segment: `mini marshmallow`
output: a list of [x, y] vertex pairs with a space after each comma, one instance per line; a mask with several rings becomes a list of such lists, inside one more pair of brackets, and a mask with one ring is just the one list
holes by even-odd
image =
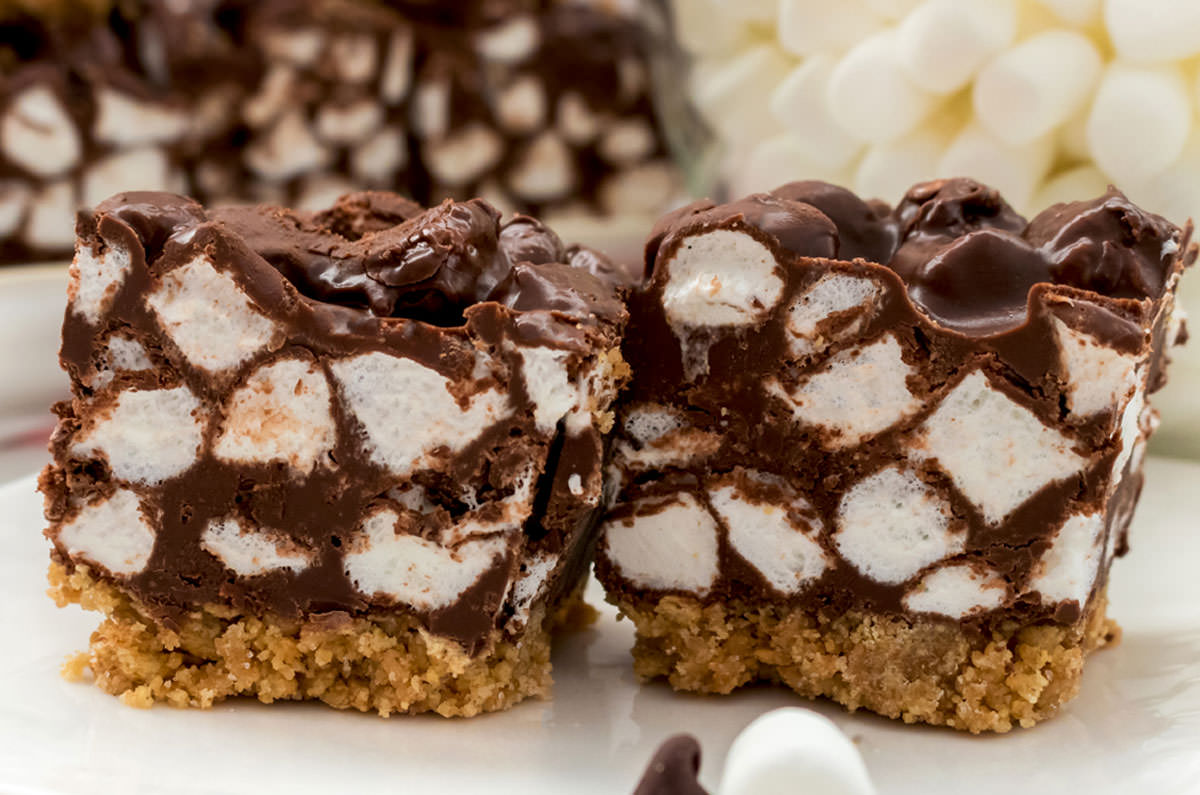
[[557, 112], [557, 125], [565, 140], [574, 145], [581, 146], [590, 142], [598, 135], [600, 126], [597, 116], [590, 108], [585, 100], [577, 92], [566, 92], [560, 97]]
[[163, 275], [158, 286], [146, 299], [163, 328], [190, 363], [213, 373], [223, 372], [236, 366], [260, 351], [278, 344], [282, 332], [259, 311], [229, 275], [216, 269], [206, 255], [200, 254]]
[[1066, 395], [1067, 407], [1074, 418], [1083, 418], [1113, 408], [1136, 388], [1135, 368], [1138, 362], [1137, 356], [1120, 352], [1103, 345], [1090, 335], [1075, 330], [1056, 317], [1053, 324], [1061, 358], [1061, 365], [1066, 375]]
[[[821, 352], [838, 339], [856, 334], [860, 331], [883, 292], [882, 286], [872, 279], [835, 272], [831, 272], [818, 280], [789, 306], [786, 327], [790, 335], [789, 346], [794, 356], [805, 356]], [[817, 326], [833, 315], [855, 310], [857, 315], [853, 321], [839, 328], [832, 338], [818, 334]]]
[[1082, 607], [1086, 605], [1098, 572], [1101, 552], [1100, 547], [1105, 528], [1103, 513], [1073, 515], [1060, 527], [1051, 546], [1043, 555], [1038, 565], [1038, 571], [1029, 583], [1028, 590], [1039, 592], [1044, 603], [1050, 604], [1061, 601], [1075, 601]]
[[1105, 175], [1093, 166], [1085, 165], [1059, 173], [1044, 182], [1031, 201], [1031, 206], [1045, 208], [1055, 204], [1076, 201], [1081, 197], [1096, 196], [1102, 195], [1110, 182]]
[[79, 131], [55, 93], [48, 87], [36, 84], [25, 89], [10, 101], [9, 106], [0, 123], [0, 148], [14, 163], [39, 177], [48, 178], [64, 173], [78, 163], [82, 151]]
[[508, 182], [514, 193], [526, 201], [541, 202], [562, 198], [573, 190], [577, 179], [573, 157], [565, 142], [556, 133], [548, 131], [535, 138], [518, 158], [509, 175]]
[[940, 567], [928, 574], [911, 590], [903, 598], [904, 608], [914, 612], [935, 613], [956, 619], [961, 619], [973, 613], [998, 608], [1007, 596], [1007, 587], [1002, 579], [993, 572], [985, 573], [978, 572], [967, 564], [953, 564]]
[[24, 182], [13, 180], [0, 181], [0, 236], [12, 235], [19, 225], [23, 218], [30, 195], [30, 189]]
[[930, 564], [963, 551], [966, 533], [950, 531], [950, 505], [928, 487], [909, 470], [891, 466], [861, 480], [846, 491], [839, 504], [834, 542], [843, 558], [867, 577], [886, 584], [899, 584]]
[[1072, 31], [1056, 30], [1035, 35], [999, 55], [979, 75], [974, 86], [973, 101], [976, 113], [985, 126], [1000, 140], [1013, 145], [1022, 144], [1047, 133], [1067, 120], [1080, 109], [1088, 98], [1101, 73], [1101, 57], [1095, 46], [1086, 36]]
[[653, 153], [657, 143], [654, 131], [646, 121], [640, 118], [633, 117], [616, 121], [603, 135], [598, 145], [598, 152], [609, 162], [619, 166], [631, 165], [644, 159]]
[[903, 360], [902, 351], [895, 335], [889, 333], [874, 342], [859, 348], [842, 351], [833, 356], [826, 367], [786, 394], [798, 421], [824, 429], [835, 431], [836, 435], [824, 442], [834, 449], [856, 444], [865, 438], [876, 435], [918, 410], [922, 404], [907, 387], [907, 380], [915, 370]]
[[875, 791], [856, 745], [829, 719], [813, 711], [795, 707], [775, 709], [756, 719], [739, 734], [729, 749], [718, 795], [795, 795], [800, 792], [828, 795], [874, 795]]
[[316, 115], [316, 129], [318, 136], [327, 142], [337, 145], [351, 144], [365, 139], [379, 126], [383, 119], [382, 110], [378, 102], [367, 97], [345, 105], [328, 104], [319, 109]]
[[811, 513], [811, 506], [799, 499], [791, 506], [756, 502], [731, 485], [714, 490], [709, 495], [712, 507], [725, 523], [730, 544], [741, 557], [761, 574], [773, 588], [786, 595], [799, 593], [806, 584], [821, 576], [831, 563], [817, 539], [822, 529], [818, 520], [797, 527], [788, 514], [790, 507]]
[[688, 327], [749, 325], [760, 321], [768, 315], [782, 296], [784, 285], [779, 265], [770, 249], [745, 232], [719, 229], [689, 237], [683, 241], [665, 266], [668, 274], [662, 297], [663, 306], [669, 322], [674, 326]]
[[946, 94], [959, 90], [968, 83], [985, 63], [1011, 43], [1015, 37], [1017, 26], [1017, 3], [1013, 0], [928, 0], [902, 20], [898, 28], [897, 44], [898, 62], [913, 82], [931, 93]]
[[538, 45], [540, 38], [537, 22], [531, 16], [515, 16], [477, 35], [476, 46], [481, 55], [490, 60], [502, 63], [513, 63], [529, 57]]
[[35, 248], [56, 249], [69, 249], [74, 241], [74, 220], [77, 203], [75, 186], [70, 179], [64, 179], [43, 186], [30, 197], [24, 233], [24, 242]]
[[105, 348], [104, 363], [100, 365], [93, 381], [88, 386], [103, 387], [111, 383], [115, 372], [131, 372], [148, 370], [154, 368], [154, 363], [144, 347], [137, 341], [121, 335], [115, 334], [109, 338]]
[[[365, 450], [374, 463], [397, 475], [405, 475], [424, 466], [429, 453], [442, 446], [453, 454], [477, 439], [482, 432], [512, 412], [506, 395], [489, 388], [472, 396], [466, 408], [461, 407], [450, 390], [452, 382], [441, 374], [410, 359], [372, 352], [334, 361], [330, 367], [349, 409], [363, 426]], [[406, 418], [404, 424], [397, 424], [396, 417]]]
[[900, 64], [899, 40], [895, 31], [885, 31], [866, 38], [844, 55], [832, 72], [828, 86], [827, 101], [835, 118], [847, 134], [862, 140], [875, 142], [894, 139], [910, 131], [933, 110], [936, 103], [934, 95], [921, 88], [909, 79]]
[[977, 121], [972, 121], [961, 131], [944, 152], [938, 166], [939, 174], [967, 175], [993, 187], [1015, 206], [1025, 206], [1052, 164], [1053, 154], [1053, 139], [1048, 135], [1015, 146], [1009, 145], [999, 140]]
[[423, 610], [431, 611], [451, 605], [507, 552], [509, 543], [505, 536], [494, 536], [466, 541], [454, 549], [448, 549], [421, 537], [396, 533], [397, 513], [383, 508], [363, 521], [360, 547], [353, 542], [343, 559], [345, 573], [355, 587], [368, 598], [393, 600]]
[[129, 482], [156, 485], [185, 471], [197, 460], [202, 447], [205, 422], [200, 401], [185, 385], [176, 388], [147, 390], [133, 389], [121, 392], [107, 414], [101, 414], [75, 437], [72, 454], [84, 458], [102, 454], [115, 478]]
[[89, 167], [83, 178], [82, 203], [88, 206], [95, 206], [105, 199], [135, 184], [139, 190], [154, 191], [168, 191], [182, 186], [172, 184], [179, 179], [173, 175], [166, 154], [158, 147], [144, 147], [114, 154], [99, 160]]
[[510, 600], [514, 610], [513, 620], [522, 624], [528, 621], [529, 613], [533, 604], [545, 591], [548, 580], [558, 564], [559, 556], [550, 554], [544, 554], [526, 562], [522, 567], [522, 571], [514, 583]]
[[127, 146], [136, 146], [144, 144], [174, 142], [189, 129], [189, 115], [184, 109], [146, 102], [109, 88], [101, 88], [96, 95], [97, 108], [94, 135], [99, 141]]
[[711, 514], [689, 493], [680, 491], [672, 502], [656, 511], [607, 521], [603, 529], [603, 553], [618, 569], [622, 577], [637, 587], [656, 589], [676, 589], [702, 594], [707, 592], [719, 574], [717, 525]]
[[568, 351], [541, 346], [520, 349], [520, 355], [524, 363], [523, 372], [527, 394], [534, 404], [534, 415], [536, 427], [543, 433], [553, 433], [558, 422], [574, 410], [581, 407], [582, 397], [580, 389], [571, 382], [566, 365], [571, 355]]
[[773, 90], [791, 69], [791, 62], [778, 50], [769, 44], [760, 44], [728, 60], [712, 66], [705, 79], [696, 81], [695, 101], [709, 123], [726, 140], [735, 145], [756, 141], [782, 130], [770, 111], [770, 97]]
[[291, 66], [276, 64], [271, 67], [261, 81], [256, 92], [243, 101], [241, 109], [242, 117], [252, 128], [264, 127], [280, 116], [294, 100], [296, 91], [297, 71]]
[[1185, 59], [1200, 53], [1200, 5], [1190, 0], [1106, 0], [1104, 7], [1105, 25], [1119, 56], [1132, 61], [1151, 62]]
[[1101, 0], [1039, 0], [1040, 4], [1049, 9], [1062, 21], [1078, 26], [1086, 26], [1100, 18]]
[[1138, 183], [1166, 170], [1180, 157], [1192, 127], [1194, 113], [1185, 83], [1177, 70], [1170, 68], [1137, 67], [1117, 62], [1109, 66], [1101, 79], [1087, 123], [1087, 139], [1092, 156], [1100, 168], [1117, 182]]
[[806, 55], [843, 49], [851, 45], [880, 27], [882, 20], [861, 0], [841, 0], [835, 3], [829, 3], [824, 0], [781, 0], [779, 4], [778, 21], [778, 35], [781, 46], [786, 50], [796, 55]]
[[299, 472], [307, 474], [317, 465], [324, 462], [336, 443], [336, 429], [331, 407], [331, 393], [321, 368], [314, 363], [293, 359], [285, 359], [264, 366], [253, 372], [233, 394], [225, 407], [223, 428], [213, 448], [214, 456], [226, 460], [265, 464], [277, 461], [285, 462]]
[[259, 575], [284, 569], [296, 574], [311, 565], [311, 555], [297, 548], [286, 548], [269, 532], [245, 528], [239, 519], [232, 518], [209, 523], [201, 535], [200, 545], [236, 574], [243, 577]]
[[415, 88], [409, 112], [410, 126], [418, 137], [439, 139], [447, 135], [450, 116], [450, 86], [448, 78], [437, 74], [420, 81]]
[[537, 130], [543, 123], [546, 113], [546, 93], [538, 77], [531, 75], [525, 75], [518, 78], [496, 94], [496, 115], [502, 127], [515, 133], [528, 133]]
[[1087, 465], [1087, 460], [1073, 451], [1073, 441], [1055, 429], [1048, 427], [1031, 411], [992, 387], [986, 375], [977, 369], [953, 388], [919, 430], [910, 448], [910, 455], [919, 460], [935, 459], [941, 469], [949, 475], [963, 495], [978, 507], [988, 522], [999, 523], [1040, 489], [1056, 481], [1075, 475]]
[[130, 575], [140, 573], [149, 561], [155, 542], [153, 526], [147, 520], [135, 492], [119, 487], [110, 497], [102, 502], [85, 505], [76, 516], [59, 529], [57, 539], [72, 557], [81, 556], [105, 568], [114, 575]]
[[833, 166], [832, 161], [814, 160], [814, 150], [789, 132], [771, 137], [753, 146], [745, 160], [734, 165], [731, 160], [729, 181], [733, 195], [746, 195], [770, 190], [778, 185], [780, 173], [802, 174], [811, 179], [820, 179], [836, 184], [845, 182], [846, 170]]
[[319, 211], [330, 207], [341, 197], [358, 189], [353, 183], [339, 176], [327, 174], [318, 173], [303, 178], [292, 204], [298, 210]]
[[296, 110], [286, 114], [276, 122], [269, 132], [247, 146], [244, 153], [246, 164], [261, 177], [270, 181], [280, 181], [289, 179], [325, 167], [331, 158], [331, 152], [321, 145], [312, 133], [302, 111]]
[[[681, 186], [679, 176], [674, 164], [665, 160], [653, 160], [612, 174], [605, 178], [599, 189], [599, 198], [602, 209], [610, 215], [656, 216]], [[607, 220], [606, 228], [611, 230], [612, 220]]]
[[472, 123], [456, 131], [450, 136], [427, 143], [425, 154], [425, 165], [436, 180], [445, 185], [453, 187], [464, 185], [480, 177], [495, 166], [503, 154], [503, 142], [495, 132], [482, 124]]
[[385, 182], [392, 178], [393, 173], [406, 164], [408, 155], [405, 137], [397, 128], [385, 127], [351, 153], [351, 170], [361, 180], [379, 180]]
[[379, 78], [379, 93], [384, 102], [393, 106], [406, 98], [412, 79], [413, 47], [413, 37], [410, 30], [404, 29], [393, 34], [389, 43], [386, 56]]
[[337, 36], [331, 42], [327, 58], [342, 81], [353, 84], [364, 83], [371, 79], [376, 70], [378, 55], [374, 35], [370, 33]]
[[122, 246], [108, 244], [98, 255], [89, 246], [79, 246], [71, 265], [69, 275], [70, 311], [82, 317], [93, 325], [98, 325], [129, 274], [132, 263], [131, 253]]
[[[772, 93], [770, 107], [775, 117], [788, 128], [788, 133], [812, 160], [818, 153], [820, 162], [831, 168], [840, 168], [848, 164], [862, 148], [861, 143], [851, 136], [839, 125], [831, 111], [828, 87], [833, 71], [834, 61], [829, 55], [814, 55], [792, 70]], [[779, 182], [779, 173], [794, 173], [781, 167], [774, 173], [775, 182]], [[794, 172], [809, 177], [808, 172]]]
[[734, 51], [738, 46], [746, 43], [748, 35], [744, 21], [709, 0], [677, 0], [674, 4], [676, 11], [674, 17], [676, 38], [685, 51], [719, 55]]
[[268, 29], [264, 37], [264, 48], [272, 58], [287, 61], [299, 66], [308, 66], [314, 63], [324, 47], [325, 35], [322, 30], [315, 28], [295, 28], [289, 29], [272, 27]]
[[[1146, 408], [1145, 387], [1139, 386], [1121, 412], [1119, 424], [1119, 436], [1121, 444], [1121, 449], [1113, 464], [1112, 477], [1113, 489], [1119, 483], [1124, 474], [1126, 465], [1130, 463], [1131, 458], [1138, 443], [1144, 440], [1141, 425], [1142, 415]], [[1136, 377], [1141, 383], [1141, 373]]]
[[939, 160], [952, 138], [951, 130], [931, 119], [904, 136], [871, 145], [860, 159], [853, 180], [855, 191], [861, 195], [891, 200], [904, 195], [913, 184], [938, 177]]

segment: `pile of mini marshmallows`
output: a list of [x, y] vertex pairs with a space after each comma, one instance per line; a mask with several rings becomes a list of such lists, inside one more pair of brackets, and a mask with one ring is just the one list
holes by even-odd
[[723, 145], [721, 173], [738, 196], [799, 178], [824, 179], [894, 203], [915, 181], [942, 176], [970, 176], [997, 187], [1014, 206], [1029, 214], [1058, 201], [1095, 197], [1112, 182], [1141, 204], [1178, 222], [1200, 213], [1200, 0], [711, 0], [676, 0], [677, 23], [684, 46], [696, 57], [691, 93]]

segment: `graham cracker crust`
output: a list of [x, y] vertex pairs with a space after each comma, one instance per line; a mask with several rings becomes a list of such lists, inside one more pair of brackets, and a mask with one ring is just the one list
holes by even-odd
[[495, 631], [484, 651], [471, 657], [457, 643], [429, 634], [410, 616], [386, 613], [337, 620], [281, 621], [212, 605], [186, 615], [176, 632], [159, 625], [116, 585], [96, 578], [83, 565], [70, 572], [58, 562], [50, 564], [48, 593], [60, 607], [72, 604], [103, 613], [105, 618], [90, 639], [89, 650], [71, 657], [62, 668], [67, 679], [82, 679], [89, 669], [96, 685], [132, 707], [147, 708], [159, 701], [175, 707], [207, 708], [229, 697], [254, 697], [266, 704], [279, 700], [318, 700], [336, 708], [388, 714], [429, 712], [464, 717], [509, 708], [528, 697], [547, 697], [551, 687], [551, 633], [590, 624], [596, 611], [581, 601], [581, 587], [551, 616], [536, 606], [519, 644]]
[[1049, 717], [1078, 693], [1086, 653], [1119, 642], [1120, 627], [1106, 616], [1107, 599], [1101, 594], [1082, 622], [1074, 626], [1003, 624], [988, 636], [963, 630], [955, 623], [923, 618], [909, 619], [857, 611], [838, 613], [734, 602], [703, 605], [693, 597], [670, 595], [657, 600], [615, 601], [622, 614], [634, 621], [637, 637], [633, 652], [635, 673], [644, 680], [665, 677], [677, 691], [724, 694], [759, 680], [781, 683], [807, 698], [827, 697], [851, 710], [865, 709], [910, 723], [941, 725], [973, 733], [1010, 731], [1015, 726], [1029, 727]]

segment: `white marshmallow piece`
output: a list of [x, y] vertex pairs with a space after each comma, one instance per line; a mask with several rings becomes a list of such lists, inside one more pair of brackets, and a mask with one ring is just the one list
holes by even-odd
[[539, 44], [540, 38], [537, 21], [530, 16], [515, 16], [477, 35], [476, 46], [480, 54], [490, 60], [501, 63], [514, 63], [530, 56]]
[[1194, 113], [1185, 82], [1177, 70], [1171, 67], [1139, 67], [1114, 61], [1106, 70], [1100, 81], [1087, 122], [1087, 139], [1091, 154], [1098, 166], [1117, 183], [1139, 183], [1165, 171], [1180, 158], [1192, 127]]
[[269, 131], [246, 147], [244, 156], [248, 167], [261, 177], [270, 181], [283, 181], [323, 167], [329, 162], [331, 154], [314, 136], [302, 111], [294, 110], [281, 117]]
[[389, 43], [387, 54], [379, 78], [379, 89], [381, 98], [389, 105], [396, 105], [407, 95], [412, 79], [413, 47], [413, 37], [410, 30], [404, 29], [394, 33]]
[[937, 101], [934, 95], [913, 82], [901, 66], [897, 32], [888, 30], [866, 38], [844, 55], [832, 72], [827, 91], [827, 101], [834, 117], [847, 134], [866, 141], [877, 142], [898, 138], [916, 127], [933, 109]]
[[1000, 191], [1013, 206], [1022, 207], [1026, 205], [1052, 164], [1054, 151], [1052, 135], [1046, 135], [1018, 145], [1009, 145], [996, 138], [977, 119], [968, 124], [949, 145], [939, 162], [938, 170], [941, 175], [970, 177], [993, 187]]
[[1190, 0], [1105, 0], [1104, 7], [1105, 26], [1120, 58], [1141, 62], [1158, 62], [1185, 59], [1200, 53], [1200, 5]]
[[741, 557], [761, 574], [774, 589], [786, 595], [799, 593], [805, 585], [820, 577], [831, 563], [817, 539], [821, 529], [819, 522], [799, 527], [788, 517], [789, 508], [811, 508], [801, 500], [794, 506], [755, 502], [731, 484], [710, 492], [710, 503], [727, 527], [729, 543]]
[[1000, 140], [1013, 145], [1024, 143], [1047, 133], [1070, 118], [1081, 109], [1091, 93], [1101, 72], [1101, 55], [1089, 37], [1075, 31], [1055, 30], [1037, 34], [1000, 54], [980, 72], [974, 84], [973, 99], [975, 111], [986, 127]]
[[915, 370], [903, 360], [901, 347], [894, 335], [888, 334], [863, 347], [842, 351], [833, 356], [826, 367], [786, 395], [793, 408], [796, 419], [806, 424], [836, 432], [827, 443], [835, 449], [855, 444], [864, 439], [878, 434], [915, 412], [922, 404], [907, 387], [907, 379]]
[[966, 544], [965, 532], [952, 532], [950, 526], [950, 505], [910, 471], [894, 465], [857, 482], [844, 495], [838, 507], [835, 544], [842, 557], [866, 576], [881, 583], [896, 584], [903, 582], [931, 563], [961, 552]]
[[495, 166], [503, 153], [503, 142], [496, 133], [484, 125], [472, 123], [439, 140], [429, 142], [426, 147], [425, 164], [435, 179], [442, 184], [453, 187], [464, 185], [480, 177]]
[[[807, 151], [810, 159], [818, 160], [830, 168], [839, 168], [848, 164], [862, 148], [861, 142], [847, 133], [836, 120], [831, 109], [828, 87], [833, 72], [834, 62], [829, 55], [812, 55], [792, 70], [773, 92], [770, 103], [771, 112], [785, 127], [801, 148]], [[781, 168], [775, 174], [776, 183], [784, 172]]]
[[130, 251], [120, 246], [109, 245], [98, 255], [90, 247], [81, 245], [77, 249], [70, 268], [69, 281], [70, 310], [93, 325], [98, 325], [129, 274], [132, 263]]
[[523, 370], [527, 393], [534, 404], [534, 416], [537, 429], [543, 433], [552, 433], [560, 420], [582, 406], [583, 398], [578, 387], [571, 382], [566, 365], [571, 355], [568, 351], [541, 346], [522, 348], [520, 354], [524, 363]]
[[[853, 335], [859, 331], [882, 295], [883, 290], [880, 284], [872, 279], [833, 272], [820, 278], [789, 307], [786, 328], [790, 335], [789, 346], [794, 356], [805, 356], [823, 351], [840, 338]], [[832, 316], [853, 310], [857, 313], [856, 317], [829, 337], [817, 332], [819, 324]]]
[[677, 589], [703, 595], [711, 588], [719, 573], [717, 525], [710, 512], [689, 493], [680, 491], [673, 501], [653, 512], [605, 522], [603, 533], [603, 552], [625, 580], [638, 587], [654, 589]]
[[272, 532], [245, 528], [239, 519], [232, 518], [210, 522], [201, 535], [200, 545], [236, 574], [243, 577], [254, 576], [280, 570], [298, 573], [312, 564], [311, 555], [292, 545], [283, 544]]
[[538, 129], [543, 123], [546, 113], [546, 93], [539, 78], [532, 75], [523, 75], [498, 92], [495, 100], [497, 117], [502, 127], [514, 133], [529, 133]]
[[1040, 4], [1050, 10], [1061, 20], [1074, 26], [1081, 27], [1087, 26], [1099, 19], [1100, 15], [1102, 0], [1039, 0]]
[[14, 163], [41, 178], [49, 178], [64, 173], [78, 163], [81, 153], [81, 145], [79, 131], [54, 92], [45, 85], [32, 85], [12, 99], [0, 123], [0, 148]]
[[60, 528], [57, 538], [66, 548], [72, 558], [82, 557], [105, 568], [114, 575], [132, 575], [143, 571], [152, 553], [155, 540], [154, 529], [147, 520], [136, 494], [128, 489], [117, 489], [112, 496], [100, 503], [85, 505], [75, 517]]
[[271, 320], [263, 315], [229, 275], [217, 269], [203, 253], [163, 275], [158, 286], [146, 299], [167, 334], [192, 364], [213, 373], [223, 372], [237, 366], [255, 354], [279, 343], [282, 333]]
[[550, 576], [558, 565], [559, 555], [545, 554], [526, 562], [521, 573], [514, 582], [510, 599], [514, 609], [513, 620], [521, 624], [527, 623], [532, 604], [545, 592]]
[[561, 137], [555, 132], [547, 131], [535, 138], [519, 156], [509, 176], [509, 184], [516, 195], [530, 202], [550, 201], [564, 197], [572, 191], [576, 183], [576, 171], [571, 152]]
[[331, 393], [323, 372], [317, 364], [294, 359], [285, 359], [259, 368], [234, 392], [225, 409], [225, 422], [213, 449], [214, 455], [224, 460], [251, 463], [285, 462], [298, 472], [307, 474], [331, 452], [336, 442], [336, 429], [331, 408]]
[[1136, 387], [1135, 369], [1139, 359], [1135, 355], [1122, 353], [1103, 345], [1090, 335], [1075, 330], [1056, 317], [1053, 324], [1060, 353], [1061, 366], [1066, 375], [1067, 406], [1072, 416], [1078, 418], [1087, 417], [1106, 410], [1114, 410]]
[[362, 524], [362, 548], [353, 547], [345, 553], [343, 560], [345, 573], [356, 589], [369, 598], [385, 598], [423, 610], [435, 610], [452, 604], [507, 552], [509, 544], [507, 537], [498, 535], [466, 541], [452, 550], [420, 537], [396, 533], [397, 513], [384, 508], [369, 516]]
[[939, 113], [907, 134], [891, 140], [876, 143], [867, 148], [859, 162], [853, 178], [855, 189], [861, 196], [880, 198], [891, 201], [904, 195], [914, 183], [936, 178], [939, 174], [939, 162], [953, 135], [959, 130], [941, 122]]
[[780, 0], [778, 16], [778, 35], [781, 46], [790, 53], [802, 56], [845, 49], [881, 27], [884, 21], [861, 0], [840, 0], [834, 4], [820, 0]]
[[372, 33], [339, 36], [331, 41], [328, 57], [341, 80], [347, 83], [364, 83], [371, 79], [376, 70], [378, 53]]
[[1046, 426], [1037, 416], [993, 387], [982, 372], [974, 371], [953, 388], [919, 430], [910, 447], [910, 455], [919, 460], [936, 459], [941, 469], [949, 475], [963, 495], [978, 507], [988, 522], [999, 523], [1043, 487], [1076, 474], [1088, 464], [1087, 459], [1074, 452], [1072, 441], [1057, 430]]
[[71, 454], [86, 458], [99, 454], [104, 456], [114, 477], [127, 482], [156, 485], [185, 471], [195, 463], [201, 451], [205, 421], [199, 399], [185, 386], [168, 389], [146, 390], [131, 389], [121, 392], [107, 415], [95, 415], [94, 424], [86, 425], [75, 439]]
[[688, 327], [721, 326], [742, 326], [760, 322], [769, 314], [782, 296], [784, 285], [780, 267], [773, 254], [765, 245], [744, 232], [719, 229], [685, 239], [665, 266], [667, 270], [667, 282], [663, 290], [662, 302], [668, 320], [673, 326]]
[[7, 180], [0, 183], [0, 236], [9, 236], [17, 229], [24, 215], [30, 196], [30, 189], [24, 182], [16, 180]]
[[1104, 518], [1102, 513], [1072, 515], [1059, 529], [1051, 546], [1043, 555], [1029, 584], [1029, 590], [1039, 592], [1045, 604], [1074, 601], [1081, 607], [1085, 606], [1098, 572], [1104, 528]]
[[928, 91], [940, 94], [952, 93], [965, 86], [985, 63], [1009, 45], [1015, 37], [1017, 28], [1017, 5], [1015, 0], [927, 0], [900, 23], [897, 31], [899, 62], [911, 80]]
[[903, 597], [903, 605], [908, 611], [940, 614], [957, 620], [977, 612], [994, 609], [1000, 606], [1007, 595], [1007, 587], [1003, 580], [993, 572], [983, 573], [977, 571], [967, 564], [949, 564], [941, 567], [929, 573], [911, 590]]
[[702, 74], [695, 74], [693, 94], [698, 107], [723, 140], [734, 148], [752, 143], [783, 130], [770, 111], [770, 95], [792, 68], [790, 60], [771, 44], [759, 44], [725, 61], [714, 64]]
[[406, 140], [399, 130], [385, 126], [351, 154], [351, 169], [359, 179], [381, 183], [389, 182], [393, 173], [406, 164], [408, 155]]
[[35, 192], [30, 201], [24, 232], [24, 242], [35, 248], [55, 249], [69, 249], [75, 239], [74, 230], [75, 213], [77, 205], [75, 184], [69, 178], [45, 185]]
[[727, 164], [731, 195], [744, 195], [771, 190], [778, 186], [781, 174], [802, 174], [811, 179], [819, 179], [835, 184], [846, 183], [847, 169], [833, 165], [833, 161], [822, 160], [822, 151], [813, 148], [788, 131], [756, 143], [742, 158], [732, 154]]
[[1076, 201], [1083, 197], [1093, 197], [1102, 195], [1106, 190], [1110, 179], [1092, 165], [1084, 165], [1057, 174], [1044, 182], [1030, 202], [1031, 209], [1036, 212], [1055, 204]]
[[382, 110], [378, 102], [372, 99], [364, 98], [345, 105], [328, 104], [320, 109], [316, 116], [316, 132], [324, 141], [336, 145], [347, 145], [363, 140], [377, 128], [382, 120]]
[[82, 203], [87, 206], [93, 206], [123, 190], [167, 191], [177, 187], [165, 153], [157, 147], [145, 147], [113, 154], [93, 164], [86, 172], [83, 180]]
[[94, 133], [97, 140], [122, 146], [138, 146], [146, 144], [173, 142], [182, 137], [189, 127], [189, 115], [182, 109], [144, 101], [110, 88], [101, 88], [96, 97], [97, 106]]
[[729, 749], [718, 795], [795, 795], [800, 791], [832, 795], [874, 795], [875, 791], [860, 754], [852, 741], [829, 719], [813, 711], [795, 707], [775, 709], [756, 719], [739, 734]]
[[330, 366], [350, 410], [363, 426], [365, 449], [373, 462], [397, 475], [406, 475], [424, 465], [429, 454], [441, 447], [454, 454], [473, 441], [485, 430], [512, 412], [506, 395], [492, 388], [471, 396], [466, 408], [461, 407], [450, 390], [452, 382], [441, 374], [410, 359], [372, 352], [335, 361]]

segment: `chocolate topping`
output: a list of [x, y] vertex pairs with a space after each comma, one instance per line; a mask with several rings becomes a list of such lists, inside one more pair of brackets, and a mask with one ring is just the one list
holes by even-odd
[[701, 758], [700, 744], [693, 735], [679, 734], [666, 739], [655, 752], [632, 795], [709, 795], [698, 780]]
[[906, 283], [911, 301], [940, 325], [972, 337], [989, 337], [1009, 331], [1026, 323], [1030, 290], [1039, 283], [1076, 287], [1113, 298], [1154, 299], [1162, 294], [1167, 273], [1181, 242], [1181, 231], [1162, 218], [1139, 209], [1114, 188], [1096, 200], [1052, 206], [1028, 223], [992, 189], [970, 179], [956, 178], [918, 184], [890, 211], [879, 201], [864, 202], [846, 189], [816, 181], [790, 183], [773, 191], [715, 207], [709, 202], [696, 202], [664, 218], [648, 240], [646, 263], [649, 274], [658, 256], [675, 239], [702, 226], [719, 227], [740, 218], [773, 239], [780, 249], [802, 257], [845, 260], [862, 259], [887, 266]]

